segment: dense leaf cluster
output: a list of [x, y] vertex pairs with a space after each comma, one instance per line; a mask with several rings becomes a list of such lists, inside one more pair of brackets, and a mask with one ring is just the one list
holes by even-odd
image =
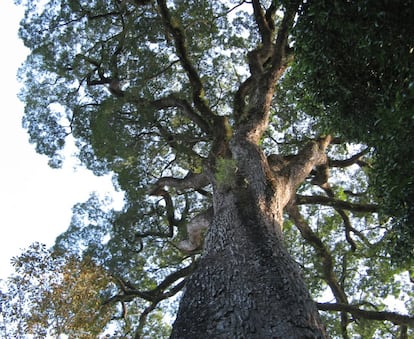
[[301, 103], [307, 112], [322, 119], [325, 128], [331, 132], [335, 131], [346, 138], [367, 144], [374, 148], [375, 156], [374, 170], [370, 174], [373, 181], [372, 188], [380, 199], [384, 212], [395, 217], [393, 234], [390, 235], [391, 248], [401, 261], [405, 261], [413, 257], [414, 217], [412, 203], [414, 196], [413, 156], [414, 104], [414, 46], [413, 42], [414, 28], [412, 24], [414, 2], [410, 1], [324, 1], [310, 2], [304, 5], [295, 30], [296, 53], [298, 62], [293, 73], [295, 78], [300, 85], [298, 91]]

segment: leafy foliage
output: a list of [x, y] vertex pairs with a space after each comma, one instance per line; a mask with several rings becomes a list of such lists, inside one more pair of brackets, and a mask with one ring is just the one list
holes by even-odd
[[97, 336], [110, 321], [115, 308], [109, 305], [102, 307], [102, 303], [105, 298], [105, 291], [109, 289], [111, 284], [111, 277], [87, 257], [81, 258], [74, 256], [58, 255], [47, 250], [43, 244], [35, 243], [18, 257], [12, 259], [16, 274], [7, 281], [8, 293], [2, 301], [3, 318], [8, 322], [3, 331], [7, 338], [23, 336], [30, 333], [36, 337], [44, 337], [48, 335], [58, 336], [64, 334], [80, 338], [89, 338], [93, 336]]
[[413, 243], [414, 217], [412, 206], [414, 190], [412, 168], [413, 141], [414, 73], [414, 47], [412, 39], [414, 29], [411, 23], [414, 14], [412, 1], [366, 1], [339, 1], [307, 3], [304, 7], [295, 31], [297, 62], [292, 76], [301, 83], [297, 91], [307, 112], [321, 118], [326, 129], [339, 133], [345, 137], [375, 147], [376, 153], [374, 169], [370, 174], [373, 183], [371, 187], [376, 193], [382, 204], [384, 212], [395, 217], [393, 232], [389, 234], [390, 248], [397, 259], [409, 267], [414, 253]]

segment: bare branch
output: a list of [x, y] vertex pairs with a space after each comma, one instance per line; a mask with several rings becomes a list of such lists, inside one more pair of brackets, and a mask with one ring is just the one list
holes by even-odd
[[252, 2], [254, 15], [262, 40], [262, 44], [265, 46], [270, 46], [272, 42], [274, 36], [275, 30], [274, 19], [274, 15], [276, 12], [276, 7], [273, 1], [272, 3], [266, 12], [264, 10], [261, 5], [259, 0], [253, 0]]
[[400, 335], [399, 339], [408, 339], [408, 327], [406, 325], [402, 325], [400, 328]]
[[[303, 237], [315, 250], [316, 252], [322, 260], [322, 269], [324, 278], [331, 290], [337, 301], [347, 304], [348, 300], [342, 285], [339, 282], [334, 269], [334, 261], [329, 251], [318, 236], [314, 233], [300, 213], [296, 204], [290, 204], [287, 209], [288, 214], [293, 221]], [[347, 325], [349, 322], [348, 316], [345, 312], [341, 312], [341, 329], [346, 338]]]
[[130, 302], [134, 300], [136, 298], [140, 298], [147, 301], [152, 301], [154, 298], [153, 294], [150, 292], [136, 290], [128, 289], [119, 294], [116, 295], [103, 302], [103, 306], [104, 305], [111, 303], [120, 302]]
[[275, 46], [271, 62], [271, 68], [269, 73], [272, 78], [276, 77], [277, 80], [276, 74], [279, 72], [285, 58], [285, 53], [287, 49], [288, 45], [288, 39], [289, 33], [294, 21], [294, 18], [297, 12], [300, 2], [301, 1], [293, 1], [290, 6], [286, 8], [281, 24], [278, 30]]
[[369, 213], [373, 213], [378, 212], [378, 205], [374, 204], [363, 204], [353, 203], [346, 201], [341, 200], [330, 197], [320, 195], [308, 196], [298, 194], [296, 197], [296, 202], [298, 205], [305, 204], [318, 204], [346, 210], [354, 212]]
[[163, 109], [171, 107], [175, 107], [180, 109], [183, 114], [199, 126], [202, 131], [208, 134], [210, 132], [210, 128], [208, 124], [203, 117], [198, 114], [186, 100], [180, 98], [174, 94], [170, 94], [169, 96], [155, 100], [151, 104], [157, 109]]
[[162, 17], [165, 26], [172, 36], [174, 40], [176, 50], [182, 66], [186, 72], [192, 87], [193, 101], [195, 106], [208, 121], [213, 122], [215, 114], [211, 110], [204, 97], [204, 86], [198, 73], [190, 59], [189, 52], [187, 48], [185, 33], [177, 19], [172, 17], [165, 0], [158, 0], [159, 11]]
[[162, 196], [165, 202], [167, 215], [166, 214], [169, 231], [168, 235], [170, 238], [173, 237], [173, 227], [177, 224], [175, 218], [174, 208], [173, 201], [170, 194], [165, 190], [159, 190], [156, 195]]
[[185, 285], [185, 279], [180, 282], [174, 286], [166, 292], [163, 291], [168, 288], [178, 280], [186, 277], [193, 271], [195, 267], [194, 262], [190, 265], [169, 275], [159, 284], [157, 288], [153, 290], [155, 296], [154, 300], [141, 314], [139, 320], [139, 324], [137, 328], [135, 338], [139, 338], [148, 316], [157, 306], [159, 302], [165, 299], [169, 298], [173, 296], [183, 289]]
[[341, 209], [336, 209], [336, 210], [341, 217], [344, 223], [345, 231], [345, 237], [347, 241], [351, 247], [351, 250], [354, 251], [356, 250], [357, 246], [355, 242], [351, 236], [351, 232], [360, 234], [361, 236], [361, 233], [355, 229], [352, 225], [349, 217], [345, 211]]
[[303, 182], [309, 174], [310, 174], [314, 167], [322, 165], [327, 162], [326, 149], [332, 139], [331, 135], [326, 137], [321, 138], [316, 141], [311, 142], [300, 151], [298, 155], [292, 158], [284, 170], [284, 173], [289, 176], [292, 187], [296, 188], [299, 184]]
[[210, 184], [208, 177], [204, 172], [197, 174], [190, 172], [183, 178], [165, 177], [160, 178], [153, 186], [149, 192], [150, 195], [160, 195], [164, 194], [164, 187], [169, 186], [174, 188], [179, 191], [181, 191], [192, 188], [196, 190], [204, 187]]
[[372, 320], [385, 321], [389, 321], [395, 324], [407, 325], [414, 328], [414, 317], [407, 315], [402, 315], [394, 312], [382, 311], [373, 311], [363, 310], [354, 305], [338, 303], [334, 304], [328, 303], [317, 303], [318, 309], [324, 311], [338, 311], [342, 312], [344, 311], [350, 313], [357, 318], [362, 318]]
[[145, 78], [146, 81], [156, 78], [161, 75], [169, 69], [172, 68], [173, 65], [180, 62], [180, 60], [178, 59], [171, 62], [171, 63], [162, 69], [156, 72], [156, 73], [146, 77]]
[[[197, 261], [190, 264], [190, 265], [172, 273], [165, 278], [158, 286], [155, 290], [158, 290], [159, 292], [163, 292], [161, 296], [166, 297], [166, 293], [169, 293], [164, 291], [179, 280], [188, 276], [193, 272], [197, 265]], [[170, 295], [167, 296], [170, 297]]]
[[357, 164], [362, 167], [367, 165], [367, 163], [361, 160], [362, 157], [369, 152], [369, 151], [368, 147], [360, 152], [354, 155], [348, 159], [343, 160], [339, 160], [329, 159], [329, 166], [332, 167], [339, 167], [341, 168], [348, 167], [354, 164]]
[[261, 46], [248, 53], [250, 71], [253, 77], [256, 77], [262, 74], [264, 70], [264, 66], [271, 57], [274, 51], [274, 40], [276, 29], [274, 20], [277, 8], [274, 0], [266, 11], [263, 8], [259, 0], [253, 0], [252, 3], [254, 16], [261, 38]]
[[[345, 232], [345, 236], [347, 241], [350, 245], [352, 251], [355, 251], [357, 247], [355, 242], [352, 238], [351, 236], [351, 232], [355, 234], [368, 245], [370, 245], [369, 241], [368, 241], [362, 233], [354, 228], [351, 223], [350, 219], [346, 212], [341, 208], [334, 206], [333, 205], [334, 208], [341, 217], [344, 223]], [[326, 193], [329, 198], [334, 199], [334, 192], [327, 181], [327, 179], [325, 183], [320, 183], [319, 185]]]
[[[166, 276], [162, 282], [158, 286], [151, 290], [147, 291], [142, 291], [138, 290], [131, 284], [127, 282], [120, 278], [115, 278], [121, 291], [121, 293], [114, 296], [105, 301], [103, 304], [106, 304], [116, 302], [130, 302], [136, 298], [140, 298], [142, 299], [156, 304], [165, 299], [170, 297], [180, 290], [177, 290], [177, 286], [183, 287], [183, 284], [179, 283], [174, 285], [177, 281], [186, 277], [195, 269], [197, 262], [195, 261], [189, 265], [174, 272]], [[173, 290], [174, 294], [171, 294]], [[167, 289], [171, 287], [168, 291]]]
[[324, 278], [331, 290], [337, 301], [343, 303], [348, 303], [346, 294], [340, 285], [337, 277], [334, 271], [334, 261], [329, 251], [322, 241], [309, 226], [306, 221], [301, 214], [298, 207], [293, 202], [288, 205], [286, 209], [289, 216], [296, 226], [300, 232], [302, 236], [315, 250], [318, 256], [321, 258]]
[[157, 302], [152, 302], [148, 307], [147, 306], [141, 314], [139, 318], [138, 325], [135, 331], [134, 339], [142, 339], [141, 334], [146, 322], [148, 316], [156, 307], [158, 303]]

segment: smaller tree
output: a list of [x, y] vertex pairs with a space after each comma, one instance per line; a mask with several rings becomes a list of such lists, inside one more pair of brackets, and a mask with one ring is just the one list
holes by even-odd
[[2, 293], [1, 308], [3, 319], [3, 335], [7, 338], [15, 338], [30, 334], [40, 338], [50, 335], [57, 337], [63, 334], [78, 338], [88, 338], [95, 337], [100, 334], [110, 320], [115, 310], [113, 305], [101, 305], [106, 293], [112, 286], [112, 278], [100, 267], [86, 257], [82, 258], [72, 255], [61, 255], [48, 249], [40, 243], [34, 243], [21, 255], [11, 260], [16, 272], [7, 280], [7, 293]]
[[43, 338], [47, 336], [58, 337], [65, 334], [71, 338], [96, 338], [105, 334], [115, 337], [134, 337], [136, 323], [140, 324], [140, 335], [158, 338], [167, 338], [171, 330], [171, 326], [162, 319], [166, 315], [153, 307], [147, 307], [145, 300], [137, 299], [135, 294], [127, 295], [130, 288], [127, 282], [121, 281], [95, 262], [87, 255], [68, 254], [56, 248], [48, 250], [44, 244], [34, 243], [19, 256], [11, 259], [16, 272], [7, 281], [0, 294], [0, 308], [2, 319], [0, 326], [1, 337], [7, 339], [24, 337], [29, 334], [37, 338]]

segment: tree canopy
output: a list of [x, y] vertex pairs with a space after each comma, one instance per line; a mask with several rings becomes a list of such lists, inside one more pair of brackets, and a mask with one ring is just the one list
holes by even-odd
[[[169, 337], [181, 293], [192, 273], [205, 267], [203, 260], [222, 239], [209, 229], [218, 223], [217, 201], [234, 194], [246, 220], [263, 206], [283, 205], [281, 209], [269, 208], [276, 223], [283, 223], [278, 231], [268, 231], [276, 240], [283, 231], [283, 243], [299, 267], [331, 337], [408, 337], [414, 324], [413, 279], [414, 239], [413, 113], [414, 81], [413, 1], [192, 1], [138, 0], [90, 1], [50, 0], [41, 4], [32, 0], [19, 0], [26, 10], [19, 33], [31, 53], [18, 73], [24, 87], [20, 95], [25, 104], [24, 125], [38, 152], [49, 156], [51, 166], [58, 167], [63, 163], [65, 143], [74, 139], [82, 164], [98, 175], [112, 173], [115, 188], [125, 193], [124, 207], [120, 211], [112, 210], [108, 199], [92, 195], [88, 201], [74, 205], [72, 222], [50, 251], [37, 243], [14, 260], [16, 271], [0, 295], [5, 337], [26, 334], [64, 334], [88, 338], [107, 333], [115, 337]], [[266, 175], [266, 185], [252, 180], [262, 169]], [[266, 237], [257, 232], [252, 236], [256, 245]], [[397, 311], [389, 306], [397, 299], [401, 307]], [[269, 257], [264, 243], [261, 258]], [[208, 241], [208, 250], [202, 245], [205, 233]]]
[[385, 213], [394, 217], [395, 233], [392, 237], [389, 250], [395, 255], [396, 259], [404, 261], [413, 257], [413, 226], [414, 216], [412, 206], [414, 195], [414, 183], [412, 167], [413, 141], [413, 110], [414, 88], [413, 75], [414, 59], [413, 41], [414, 27], [410, 24], [412, 16], [412, 1], [386, 1], [325, 2], [321, 1], [305, 5], [296, 29], [297, 43], [296, 54], [299, 60], [296, 78], [304, 86], [297, 92], [307, 113], [321, 117], [328, 131], [336, 131], [345, 137], [358, 142], [362, 142], [375, 148], [374, 170], [370, 172], [371, 186]]

